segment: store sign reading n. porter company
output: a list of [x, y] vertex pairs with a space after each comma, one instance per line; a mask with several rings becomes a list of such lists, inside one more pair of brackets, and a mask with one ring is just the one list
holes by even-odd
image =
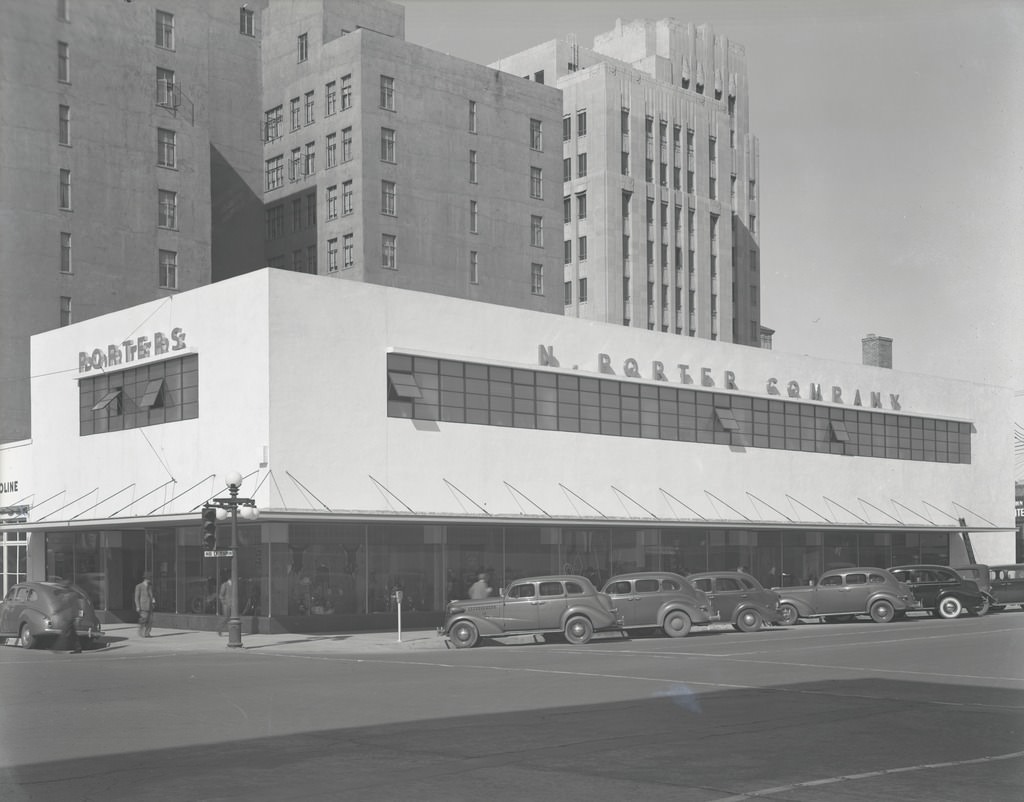
[[175, 351], [182, 350], [187, 347], [185, 340], [186, 335], [183, 329], [179, 327], [171, 330], [169, 335], [159, 331], [155, 332], [152, 337], [144, 335], [115, 344], [110, 344], [103, 348], [96, 348], [89, 352], [79, 351], [79, 372], [84, 373], [93, 370], [100, 370]]
[[[879, 409], [885, 408], [887, 400], [889, 409], [898, 410], [902, 409], [899, 394], [889, 393], [886, 399], [881, 391], [871, 391], [862, 394], [861, 389], [854, 389], [851, 394], [846, 388], [836, 385], [826, 389], [818, 382], [808, 382], [805, 387], [795, 380], [781, 381], [775, 377], [765, 379], [764, 392], [770, 396], [784, 396], [793, 399], [803, 399]], [[710, 367], [695, 368], [688, 364], [678, 362], [672, 368], [657, 360], [652, 361], [646, 374], [634, 357], [624, 359], [621, 365], [621, 375], [630, 378], [667, 382], [673, 381], [685, 385], [698, 385], [707, 388], [719, 387], [728, 390], [739, 390], [736, 374], [731, 370], [723, 370], [718, 374]], [[538, 350], [540, 365], [556, 367], [560, 364], [554, 353], [554, 347], [541, 344]], [[597, 356], [597, 373], [617, 376], [611, 356], [600, 352]]]

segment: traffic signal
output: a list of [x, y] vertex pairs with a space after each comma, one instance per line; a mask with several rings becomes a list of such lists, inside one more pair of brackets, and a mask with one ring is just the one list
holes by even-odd
[[216, 549], [216, 531], [217, 511], [215, 507], [209, 506], [204, 506], [202, 514], [203, 520], [203, 541], [204, 545], [207, 550], [212, 550]]

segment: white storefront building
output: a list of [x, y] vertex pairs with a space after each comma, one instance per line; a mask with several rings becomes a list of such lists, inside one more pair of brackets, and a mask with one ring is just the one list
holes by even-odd
[[[5, 450], [5, 506], [26, 509], [30, 579], [62, 575], [85, 588], [106, 617], [132, 618], [130, 592], [144, 570], [153, 571], [161, 625], [212, 628], [216, 619], [215, 589], [229, 561], [203, 556], [201, 506], [224, 493], [224, 474], [242, 474], [241, 495], [255, 499], [261, 516], [238, 531], [242, 610], [261, 629], [323, 630], [368, 627], [393, 610], [393, 589], [402, 588], [412, 623], [437, 624], [445, 599], [462, 595], [479, 570], [491, 573], [495, 587], [524, 575], [568, 570], [600, 581], [621, 570], [659, 568], [685, 572], [744, 565], [768, 585], [807, 582], [831, 566], [1014, 561], [1011, 390], [1004, 388], [787, 354], [401, 290], [268, 269], [38, 335], [32, 339], [32, 441]], [[231, 536], [223, 522], [217, 536], [223, 545]]]

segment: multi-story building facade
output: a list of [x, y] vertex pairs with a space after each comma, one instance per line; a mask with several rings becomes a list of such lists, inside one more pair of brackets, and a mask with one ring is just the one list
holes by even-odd
[[570, 40], [554, 40], [496, 62], [492, 66], [537, 82], [550, 83], [562, 90], [564, 308], [567, 315], [684, 335], [760, 346], [760, 327], [758, 142], [749, 130], [747, 69], [744, 50], [704, 25], [689, 25], [669, 20], [618, 22], [615, 29], [595, 38], [593, 49], [582, 48]]
[[4, 4], [0, 44], [0, 288], [0, 443], [30, 436], [29, 339], [33, 334], [210, 283], [212, 279], [252, 270], [262, 264], [262, 244], [251, 235], [262, 224], [261, 143], [257, 121], [260, 78], [260, 49], [255, 11], [232, 4], [190, 0], [89, 3], [51, 0]]
[[561, 314], [561, 146], [558, 134], [562, 112], [561, 92], [415, 45], [404, 40], [404, 8], [389, 2], [271, 3], [264, 13], [264, 167], [266, 263], [276, 267]]

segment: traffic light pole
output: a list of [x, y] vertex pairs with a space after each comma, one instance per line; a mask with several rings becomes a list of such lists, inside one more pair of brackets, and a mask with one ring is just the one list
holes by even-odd
[[[245, 508], [253, 519], [257, 513], [254, 499], [238, 497], [239, 485], [229, 479], [228, 484], [229, 497], [215, 498], [207, 502], [204, 508], [204, 521], [210, 523], [205, 509], [216, 508], [229, 512], [231, 516], [231, 576], [230, 608], [228, 622], [228, 648], [242, 648], [241, 620], [239, 606], [238, 545], [238, 524], [239, 508]], [[207, 528], [204, 524], [204, 532], [215, 540], [215, 528]]]

